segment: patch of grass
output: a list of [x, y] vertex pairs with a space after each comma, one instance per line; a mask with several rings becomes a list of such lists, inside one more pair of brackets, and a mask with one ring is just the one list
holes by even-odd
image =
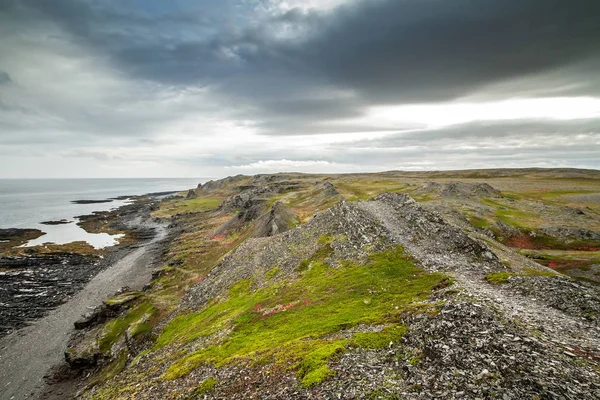
[[317, 346], [313, 350], [307, 353], [298, 364], [297, 368], [298, 368], [297, 374], [302, 380], [302, 384], [307, 387], [321, 382], [327, 378], [336, 374], [331, 370], [327, 364], [333, 357], [346, 351], [346, 341], [342, 340], [339, 340]]
[[551, 271], [545, 271], [532, 268], [525, 268], [524, 272], [520, 273], [512, 272], [499, 272], [491, 273], [487, 274], [485, 278], [489, 283], [494, 284], [503, 284], [507, 282], [510, 277], [515, 276], [529, 277], [538, 276], [549, 276], [551, 277], [559, 275]]
[[193, 394], [192, 398], [196, 398], [211, 391], [218, 383], [217, 379], [211, 378], [207, 378], [196, 388]]
[[271, 280], [275, 278], [278, 274], [280, 270], [279, 267], [276, 266], [270, 270], [266, 273], [266, 278], [267, 280]]
[[335, 185], [339, 192], [349, 201], [357, 201], [366, 200], [386, 192], [392, 192], [396, 193], [405, 191], [406, 185], [400, 181], [389, 180], [365, 179], [357, 178], [350, 180], [335, 181]]
[[153, 212], [151, 216], [158, 218], [169, 218], [177, 214], [203, 212], [216, 209], [224, 199], [221, 197], [197, 197], [199, 198], [186, 199], [182, 198], [168, 199], [161, 202], [158, 210]]
[[385, 327], [381, 332], [374, 332], [356, 333], [353, 337], [352, 344], [361, 348], [378, 349], [387, 347], [391, 344], [398, 343], [407, 332], [407, 327], [403, 325], [393, 325]]
[[127, 292], [116, 296], [106, 299], [103, 301], [105, 304], [113, 306], [122, 305], [129, 303], [141, 296], [141, 292]]
[[318, 243], [323, 245], [308, 259], [302, 261], [296, 269], [299, 273], [305, 271], [310, 268], [313, 263], [318, 262], [324, 262], [326, 259], [334, 254], [334, 250], [331, 244], [334, 241], [333, 236], [328, 235], [324, 235], [319, 238]]
[[[162, 379], [175, 379], [188, 373], [202, 364], [207, 363], [218, 366], [244, 359], [262, 357], [289, 364], [298, 371], [299, 376], [306, 385], [313, 384], [331, 375], [326, 361], [346, 348], [348, 341], [329, 341], [318, 338], [360, 324], [385, 324], [397, 320], [399, 314], [412, 303], [423, 300], [439, 282], [445, 278], [442, 274], [429, 274], [417, 267], [399, 248], [375, 254], [366, 265], [357, 265], [347, 262], [341, 268], [333, 268], [318, 260], [294, 282], [282, 282], [250, 293], [248, 282], [242, 281], [235, 284], [226, 300], [209, 305], [200, 312], [174, 318], [165, 328], [156, 343], [156, 348], [171, 344], [185, 344], [228, 328], [234, 328], [222, 343], [208, 346], [184, 357], [172, 364], [163, 375]], [[398, 338], [402, 328], [391, 328], [380, 334], [380, 339], [373, 336], [358, 336], [354, 345], [377, 346], [392, 337]]]
[[507, 272], [497, 272], [495, 273], [491, 273], [487, 274], [485, 278], [489, 283], [494, 284], [502, 284], [506, 283], [511, 276], [515, 276], [516, 274], [515, 273]]
[[491, 222], [483, 218], [475, 216], [469, 216], [468, 219], [471, 224], [472, 225], [477, 228], [482, 229], [488, 228], [491, 226]]
[[144, 302], [140, 304], [128, 311], [123, 315], [118, 318], [112, 320], [105, 325], [98, 340], [100, 350], [104, 353], [109, 352], [114, 344], [118, 342], [119, 338], [133, 325], [132, 331], [129, 332], [133, 336], [149, 331], [149, 325], [146, 325], [148, 319], [156, 313], [157, 309], [149, 303]]
[[317, 242], [321, 245], [325, 245], [333, 243], [334, 239], [335, 239], [333, 235], [323, 235], [319, 237]]

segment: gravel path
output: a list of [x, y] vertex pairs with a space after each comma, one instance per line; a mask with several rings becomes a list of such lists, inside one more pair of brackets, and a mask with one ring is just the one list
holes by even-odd
[[148, 223], [146, 228], [156, 228], [156, 236], [149, 242], [140, 246], [97, 275], [78, 293], [67, 302], [36, 323], [1, 339], [0, 344], [0, 400], [37, 398], [45, 387], [44, 376], [50, 368], [63, 361], [63, 354], [72, 331], [74, 322], [91, 307], [95, 306], [124, 286], [128, 286], [134, 289], [140, 289], [151, 280], [152, 262], [160, 246], [159, 242], [165, 238], [167, 231], [164, 226]]

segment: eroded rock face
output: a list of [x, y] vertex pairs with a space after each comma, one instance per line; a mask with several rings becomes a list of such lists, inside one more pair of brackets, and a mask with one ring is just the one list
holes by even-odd
[[219, 210], [226, 212], [230, 212], [240, 210], [248, 210], [258, 204], [265, 204], [268, 200], [268, 195], [272, 192], [270, 188], [265, 186], [259, 186], [243, 191], [240, 193], [232, 196], [223, 201], [219, 207]]
[[187, 194], [186, 197], [186, 199], [192, 199], [197, 197], [197, 195], [195, 191], [196, 190], [190, 189]]
[[254, 237], [266, 237], [275, 235], [286, 231], [295, 226], [297, 216], [293, 211], [280, 202], [275, 202], [270, 210], [258, 218], [256, 222], [256, 227], [253, 234]]

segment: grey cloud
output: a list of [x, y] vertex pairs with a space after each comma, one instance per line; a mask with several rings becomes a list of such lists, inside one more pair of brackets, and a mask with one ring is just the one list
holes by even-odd
[[[367, 105], [450, 100], [467, 95], [497, 83], [526, 76], [531, 78], [581, 64], [600, 66], [600, 26], [596, 17], [600, 12], [600, 3], [595, 0], [532, 0], [510, 1], [484, 0], [392, 0], [362, 1], [343, 6], [327, 14], [305, 13], [295, 10], [263, 20], [257, 20], [248, 4], [235, 7], [233, 1], [208, 2], [201, 8], [155, 13], [132, 9], [124, 3], [113, 1], [100, 3], [60, 0], [52, 2], [29, 0], [27, 4], [61, 25], [77, 40], [105, 54], [122, 70], [128, 72], [133, 79], [147, 79], [166, 85], [208, 85], [227, 103], [234, 102], [241, 108], [250, 106], [251, 113], [243, 116], [260, 120], [266, 134], [309, 131], [312, 123], [359, 115]], [[599, 80], [590, 68], [576, 69], [564, 82], [568, 94], [586, 93], [599, 88]], [[350, 102], [342, 97], [328, 101], [311, 98], [312, 93], [324, 86], [352, 91], [356, 96]], [[287, 24], [304, 33], [290, 39], [279, 39], [273, 36], [274, 31]], [[548, 82], [541, 81], [528, 91], [533, 95], [547, 91]], [[281, 129], [279, 121], [288, 118], [290, 129]]]
[[[0, 46], [30, 55], [37, 52], [22, 43], [32, 43], [61, 60], [73, 61], [74, 69], [82, 59], [85, 73], [64, 82], [96, 77], [95, 62], [122, 84], [103, 96], [87, 96], [88, 80], [62, 98], [59, 90], [44, 98], [36, 89], [45, 85], [43, 74], [21, 82], [18, 62], [12, 63], [14, 70], [6, 69], [0, 59], [0, 142], [5, 148], [24, 148], [32, 143], [77, 148], [96, 147], [161, 146], [172, 142], [168, 125], [196, 116], [248, 125], [274, 140], [272, 148], [231, 149], [231, 154], [181, 156], [182, 162], [216, 167], [274, 159], [309, 160], [314, 156], [343, 164], [379, 166], [426, 165], [464, 167], [457, 159], [476, 164], [503, 166], [505, 162], [538, 165], [560, 161], [598, 167], [599, 120], [551, 121], [500, 121], [472, 123], [433, 130], [411, 125], [383, 128], [356, 122], [372, 105], [446, 101], [467, 96], [486, 98], [598, 95], [600, 91], [600, 22], [600, 3], [596, 0], [506, 0], [358, 0], [326, 13], [291, 10], [277, 15], [256, 13], [261, 1], [216, 0], [175, 2], [141, 2], [69, 0], [5, 0], [0, 2]], [[359, 132], [389, 131], [388, 137], [330, 145], [317, 154], [307, 154], [304, 149], [287, 149], [285, 140], [274, 136]], [[68, 152], [69, 157], [78, 154], [106, 162], [111, 156], [108, 151]], [[198, 126], [198, 136], [211, 134], [208, 126]], [[202, 87], [202, 97], [187, 93]], [[165, 101], [165, 90], [176, 94]]]
[[[340, 8], [323, 17], [293, 11], [256, 25], [249, 23], [233, 30], [230, 25], [214, 26], [200, 36], [196, 26], [178, 25], [161, 28], [160, 23], [178, 19], [171, 15], [145, 16], [112, 2], [110, 7], [75, 1], [54, 2], [36, 1], [45, 14], [51, 15], [79, 38], [99, 47], [136, 75], [169, 83], [213, 82], [231, 75], [251, 78], [257, 73], [268, 74], [274, 71], [308, 80], [321, 79], [343, 87], [356, 89], [372, 101], [383, 102], [445, 100], [461, 96], [481, 86], [510, 78], [546, 71], [600, 55], [600, 27], [596, 17], [600, 12], [600, 3], [594, 0], [563, 1], [559, 0], [528, 0], [504, 2], [493, 0], [411, 0], [363, 1]], [[320, 27], [305, 40], [275, 40], [267, 34], [282, 22]], [[219, 12], [231, 12], [230, 3], [225, 1]], [[211, 3], [202, 12], [220, 8]], [[154, 35], [146, 34], [153, 23]]]
[[408, 147], [412, 146], [435, 147], [441, 143], [458, 143], [481, 147], [481, 143], [491, 142], [499, 153], [502, 145], [508, 143], [509, 139], [523, 142], [538, 142], [540, 146], [556, 147], [556, 143], [547, 139], [557, 140], [580, 135], [592, 135], [596, 140], [600, 140], [600, 118], [590, 118], [588, 119], [560, 120], [541, 119], [537, 120], [517, 120], [479, 121], [438, 128], [426, 129], [419, 129], [387, 135], [383, 138], [345, 142], [339, 145], [340, 147], [355, 148], [380, 148], [384, 149]]
[[7, 72], [3, 71], [0, 71], [0, 85], [12, 83], [12, 80], [10, 76]]

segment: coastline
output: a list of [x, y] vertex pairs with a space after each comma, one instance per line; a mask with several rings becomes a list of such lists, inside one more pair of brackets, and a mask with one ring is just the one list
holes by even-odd
[[[88, 215], [78, 216], [78, 225], [88, 233], [106, 233], [119, 234], [123, 236], [117, 245], [100, 249], [96, 249], [82, 240], [65, 244], [43, 244], [31, 247], [19, 247], [32, 237], [26, 235], [0, 249], [0, 283], [3, 289], [0, 293], [0, 338], [34, 322], [65, 302], [79, 291], [96, 275], [127, 253], [131, 246], [151, 239], [154, 234], [153, 228], [140, 223], [145, 215], [149, 215], [154, 204], [157, 200], [149, 196], [139, 196], [131, 203], [110, 211], [98, 212]], [[25, 228], [25, 233], [34, 230]], [[5, 228], [4, 232], [12, 230]]]
[[[63, 246], [49, 246], [49, 253], [7, 258], [13, 264], [13, 291], [3, 291], [7, 301], [26, 284], [35, 286], [46, 285], [55, 289], [49, 296], [32, 296], [21, 304], [17, 300], [3, 309], [15, 311], [8, 322], [11, 330], [0, 337], [0, 370], [4, 371], [0, 379], [0, 399], [25, 399], [36, 398], [46, 391], [42, 398], [65, 398], [65, 385], [58, 384], [58, 389], [48, 388], [45, 379], [50, 370], [64, 363], [64, 350], [73, 331], [73, 324], [82, 315], [125, 286], [139, 291], [150, 281], [154, 263], [168, 239], [168, 227], [152, 219], [150, 214], [160, 197], [137, 196], [135, 202], [113, 210], [79, 217], [81, 226], [88, 232], [121, 231], [127, 236], [117, 245], [102, 251], [90, 251], [89, 246], [79, 244], [68, 249]], [[20, 270], [30, 272], [24, 280]], [[3, 255], [0, 259], [6, 263], [7, 257]], [[36, 269], [40, 274], [31, 274]]]

